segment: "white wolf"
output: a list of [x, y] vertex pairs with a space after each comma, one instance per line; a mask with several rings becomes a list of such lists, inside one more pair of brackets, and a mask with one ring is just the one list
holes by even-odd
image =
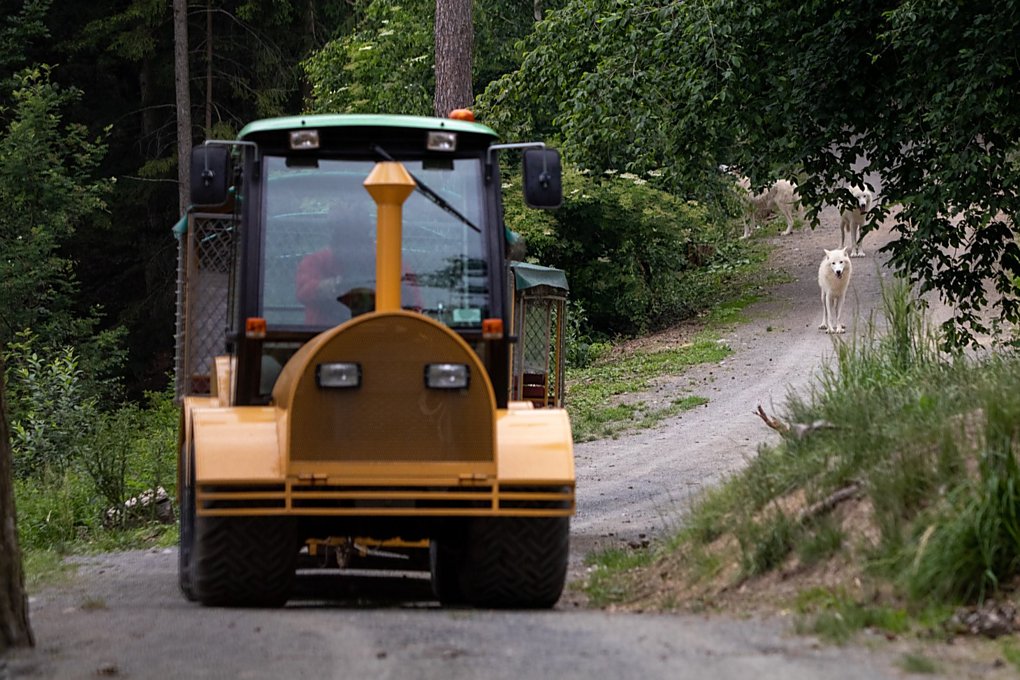
[[844, 333], [845, 329], [841, 322], [842, 311], [846, 293], [852, 274], [852, 263], [845, 248], [830, 250], [824, 249], [825, 256], [820, 264], [818, 274], [818, 280], [821, 292], [821, 299], [823, 310], [823, 319], [818, 328], [830, 333]]
[[796, 185], [785, 179], [776, 180], [773, 184], [757, 194], [752, 193], [750, 180], [745, 176], [737, 175], [737, 182], [746, 197], [743, 239], [748, 238], [754, 229], [773, 212], [777, 212], [786, 220], [787, 227], [782, 235], [788, 235], [792, 232], [796, 216], [803, 218], [803, 211]]
[[862, 236], [860, 232], [866, 220], [868, 214], [875, 205], [875, 198], [872, 191], [864, 187], [852, 186], [850, 189], [857, 207], [848, 210], [842, 209], [840, 215], [841, 237], [841, 246], [844, 246], [848, 231], [851, 236], [851, 249], [850, 257], [864, 257], [865, 253], [860, 246]]

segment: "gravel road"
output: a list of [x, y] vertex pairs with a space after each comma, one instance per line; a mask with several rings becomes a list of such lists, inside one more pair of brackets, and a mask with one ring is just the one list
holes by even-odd
[[[70, 583], [31, 594], [31, 614], [38, 647], [12, 653], [6, 670], [14, 678], [238, 678], [349, 677], [446, 679], [457, 678], [710, 678], [722, 680], [903, 678], [890, 651], [857, 647], [830, 647], [790, 633], [788, 619], [738, 619], [721, 616], [627, 614], [586, 609], [570, 594], [549, 612], [501, 612], [438, 608], [429, 598], [427, 581], [407, 576], [361, 579], [363, 597], [296, 601], [283, 610], [210, 610], [183, 600], [176, 587], [176, 550], [159, 550], [105, 554], [80, 560], [78, 576]], [[645, 431], [577, 446], [578, 512], [572, 527], [571, 579], [581, 576], [584, 556], [596, 547], [651, 539], [680, 519], [692, 495], [741, 467], [773, 434], [752, 411], [761, 403], [770, 413], [782, 404], [790, 388], [802, 389], [833, 349], [833, 338], [816, 329], [821, 316], [816, 274], [822, 247], [836, 247], [840, 239], [835, 213], [829, 211], [816, 231], [801, 230], [788, 237], [760, 236], [776, 243], [774, 263], [794, 277], [747, 310], [749, 320], [728, 331], [724, 340], [735, 352], [726, 360], [656, 384], [648, 399], [671, 399], [682, 394], [703, 394], [710, 403]], [[889, 235], [882, 230], [865, 238], [866, 258], [856, 260], [846, 318], [851, 329], [876, 307], [882, 273], [875, 250]], [[333, 584], [344, 593], [355, 577]]]

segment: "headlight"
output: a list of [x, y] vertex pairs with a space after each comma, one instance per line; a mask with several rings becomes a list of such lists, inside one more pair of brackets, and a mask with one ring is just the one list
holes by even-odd
[[316, 381], [318, 386], [322, 388], [353, 388], [360, 387], [361, 381], [361, 368], [360, 364], [352, 362], [320, 363], [316, 369]]
[[427, 137], [427, 149], [431, 151], [438, 151], [451, 152], [456, 150], [457, 137], [456, 133], [451, 132], [429, 131]]
[[319, 148], [319, 134], [317, 129], [303, 129], [290, 132], [290, 148], [294, 150], [307, 150]]
[[425, 383], [427, 387], [434, 389], [466, 389], [469, 384], [469, 367], [464, 364], [440, 363], [442, 364], [428, 364], [425, 369]]

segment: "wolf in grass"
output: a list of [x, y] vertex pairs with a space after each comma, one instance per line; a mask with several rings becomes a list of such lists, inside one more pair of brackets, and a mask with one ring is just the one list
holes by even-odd
[[845, 333], [845, 327], [841, 322], [842, 312], [847, 289], [852, 275], [852, 263], [845, 247], [832, 250], [823, 249], [825, 254], [818, 271], [818, 280], [820, 288], [823, 311], [823, 318], [819, 328], [829, 333]]

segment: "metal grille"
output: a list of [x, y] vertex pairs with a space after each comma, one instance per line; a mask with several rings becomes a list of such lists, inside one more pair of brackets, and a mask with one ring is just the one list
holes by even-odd
[[179, 239], [179, 251], [175, 372], [176, 395], [178, 399], [186, 395], [209, 393], [214, 356], [225, 351], [224, 340], [228, 322], [228, 297], [237, 230], [237, 220], [233, 215], [213, 214], [193, 214], [189, 216], [187, 232]]
[[513, 333], [519, 338], [513, 350], [512, 371], [512, 399], [532, 401], [536, 406], [563, 406], [564, 376], [564, 338], [566, 306], [566, 297], [561, 290], [548, 286], [538, 286], [515, 293]]

